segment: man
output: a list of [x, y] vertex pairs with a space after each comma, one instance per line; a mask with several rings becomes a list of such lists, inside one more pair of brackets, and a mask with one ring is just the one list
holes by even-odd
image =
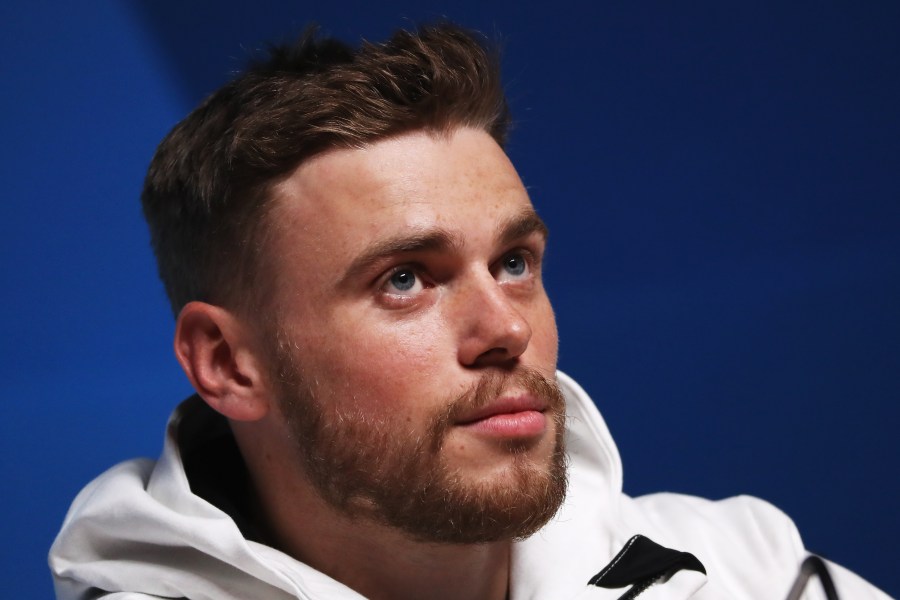
[[[784, 598], [805, 555], [792, 523], [761, 500], [739, 498], [718, 502], [666, 494], [634, 499], [622, 496], [620, 460], [602, 419], [582, 389], [556, 370], [557, 340], [554, 317], [540, 277], [547, 232], [502, 148], [509, 120], [495, 59], [467, 33], [443, 24], [355, 50], [307, 35], [296, 47], [282, 48], [212, 95], [164, 139], [150, 167], [142, 199], [161, 273], [177, 319], [174, 351], [198, 394], [175, 410], [161, 460], [124, 462], [88, 486], [76, 499], [49, 557], [60, 598], [458, 598], [471, 599]], [[830, 567], [845, 598], [886, 597], [854, 575], [834, 566]]]

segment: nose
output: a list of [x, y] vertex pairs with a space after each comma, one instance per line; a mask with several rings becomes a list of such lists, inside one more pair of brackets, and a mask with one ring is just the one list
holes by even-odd
[[459, 341], [458, 356], [460, 363], [466, 367], [497, 366], [510, 366], [527, 348], [532, 336], [532, 330], [528, 321], [521, 312], [521, 308], [501, 285], [487, 272], [476, 281], [467, 286], [464, 293], [459, 294], [457, 310], [460, 326], [459, 332], [461, 337]]

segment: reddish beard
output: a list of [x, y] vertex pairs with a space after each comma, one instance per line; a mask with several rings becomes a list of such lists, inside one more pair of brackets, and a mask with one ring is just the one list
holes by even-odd
[[[564, 444], [565, 401], [556, 383], [533, 370], [519, 369], [513, 373], [488, 374], [463, 394], [445, 403], [445, 409], [434, 415], [425, 431], [410, 432], [403, 419], [373, 419], [357, 409], [335, 409], [338, 403], [317, 397], [305, 383], [297, 364], [280, 355], [281, 406], [295, 440], [303, 470], [324, 501], [351, 518], [366, 518], [402, 531], [414, 539], [427, 542], [467, 544], [528, 537], [542, 527], [556, 513], [564, 500], [567, 484]], [[510, 473], [499, 481], [472, 481], [463, 470], [449, 468], [442, 454], [445, 439], [460, 415], [473, 412], [495, 400], [505, 390], [514, 388], [528, 392], [547, 403], [546, 413], [555, 430], [551, 457], [540, 461], [528, 454], [535, 441], [511, 440], [504, 448], [511, 460]]]

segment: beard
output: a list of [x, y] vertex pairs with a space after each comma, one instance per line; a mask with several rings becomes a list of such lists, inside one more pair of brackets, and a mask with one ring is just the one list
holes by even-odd
[[[473, 544], [525, 538], [536, 532], [554, 516], [565, 498], [567, 480], [564, 444], [565, 402], [557, 383], [530, 369], [518, 369], [513, 373], [488, 373], [462, 395], [448, 398], [422, 431], [412, 431], [401, 414], [374, 417], [359, 410], [354, 403], [332, 402], [303, 383], [308, 380], [287, 346], [279, 344], [278, 364], [279, 400], [306, 476], [326, 503], [352, 519], [363, 518], [397, 529], [417, 541], [436, 543]], [[545, 414], [554, 424], [553, 448], [549, 457], [539, 460], [528, 453], [538, 442], [531, 440], [512, 440], [502, 444], [510, 464], [501, 477], [476, 479], [464, 469], [448, 466], [443, 451], [445, 440], [458, 418], [494, 401], [506, 388], [523, 389], [548, 403]]]

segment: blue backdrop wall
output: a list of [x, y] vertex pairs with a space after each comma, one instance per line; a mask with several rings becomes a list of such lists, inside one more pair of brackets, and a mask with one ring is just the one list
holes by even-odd
[[14, 0], [0, 5], [3, 55], [0, 253], [4, 285], [2, 307], [2, 509], [5, 538], [0, 555], [7, 597], [51, 597], [45, 554], [70, 502], [82, 485], [118, 460], [158, 454], [167, 413], [190, 390], [170, 353], [172, 323], [156, 274], [137, 200], [143, 174], [156, 144], [172, 125], [267, 39], [287, 38], [312, 19], [337, 37], [381, 39], [398, 26], [445, 16], [503, 39], [507, 86], [517, 123], [509, 150], [552, 232], [547, 277], [561, 329], [561, 365], [591, 391], [620, 445], [629, 494], [672, 489], [716, 498], [745, 492], [768, 498], [795, 518], [809, 547], [861, 573], [893, 595], [900, 595], [897, 558], [900, 442], [900, 120], [900, 5], [895, 2], [696, 2], [689, 6], [642, 0], [610, 3], [348, 2], [343, 3], [166, 1], [70, 3]]

